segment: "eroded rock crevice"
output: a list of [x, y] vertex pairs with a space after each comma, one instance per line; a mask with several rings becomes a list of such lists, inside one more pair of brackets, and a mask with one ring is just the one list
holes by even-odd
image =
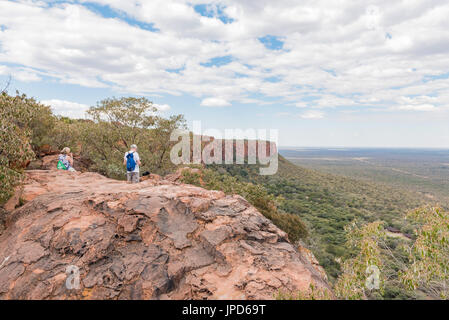
[[[150, 180], [134, 185], [108, 179], [93, 173], [77, 173], [37, 170], [28, 172], [27, 181], [22, 192], [27, 198], [27, 204], [8, 213], [7, 229], [0, 237], [0, 299], [272, 299], [279, 290], [288, 291], [307, 290], [312, 283], [319, 288], [329, 288], [312, 254], [307, 251], [300, 252], [289, 243], [287, 236], [240, 196], [227, 196], [221, 192], [213, 191], [162, 179]], [[75, 274], [67, 272], [68, 267], [78, 270], [79, 284], [75, 289], [67, 284]]]

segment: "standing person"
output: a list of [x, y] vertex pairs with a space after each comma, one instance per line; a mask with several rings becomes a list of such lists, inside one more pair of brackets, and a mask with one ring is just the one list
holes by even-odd
[[73, 167], [73, 155], [71, 152], [70, 148], [66, 147], [61, 151], [61, 154], [59, 155], [57, 167], [59, 169], [71, 171], [73, 172], [76, 171]]
[[126, 152], [124, 158], [124, 165], [126, 166], [127, 170], [127, 181], [130, 183], [138, 183], [140, 179], [140, 176], [139, 167], [141, 164], [140, 158], [138, 153], [137, 152], [137, 147], [134, 143], [133, 145], [131, 145], [130, 151]]

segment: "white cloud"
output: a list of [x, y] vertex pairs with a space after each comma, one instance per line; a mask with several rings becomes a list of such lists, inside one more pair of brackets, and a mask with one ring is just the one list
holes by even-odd
[[[222, 5], [222, 11], [234, 22], [225, 23], [215, 17], [203, 17], [191, 5], [209, 3], [202, 0], [156, 0], [152, 1], [88, 0], [53, 3], [50, 7], [45, 1], [0, 1], [0, 65], [5, 64], [14, 77], [23, 81], [38, 81], [46, 76], [61, 82], [90, 87], [102, 87], [134, 94], [153, 94], [191, 95], [202, 100], [202, 106], [228, 106], [233, 102], [266, 104], [266, 100], [317, 108], [361, 107], [392, 108], [404, 111], [406, 106], [416, 106], [407, 111], [419, 111], [417, 105], [433, 105], [437, 110], [449, 104], [449, 70], [449, 4], [446, 0], [402, 1], [373, 0], [369, 6], [360, 1], [345, 0], [336, 2], [326, 0], [306, 1], [285, 0], [279, 1], [254, 0], [242, 1], [235, 0], [209, 1], [213, 12], [216, 4]], [[106, 5], [136, 20], [134, 26], [119, 18], [106, 18], [79, 3], [87, 2]], [[284, 42], [282, 50], [269, 50], [258, 39], [267, 35], [276, 36]], [[227, 65], [208, 67], [202, 65], [214, 57], [231, 56], [233, 61]], [[396, 97], [432, 96], [437, 100], [420, 102], [404, 102]], [[137, 27], [138, 23], [152, 24], [160, 31], [154, 32]], [[303, 100], [312, 95], [314, 99]]]
[[13, 68], [6, 66], [4, 66], [0, 65], [0, 75], [4, 75], [11, 76], [11, 79], [16, 79], [25, 82], [33, 82], [40, 81], [42, 78], [35, 72], [34, 71], [27, 68], [23, 68], [21, 67], [17, 68]]
[[42, 78], [38, 76], [38, 74], [34, 72], [31, 72], [24, 70], [20, 71], [17, 71], [11, 74], [12, 78], [25, 82], [36, 82], [42, 80]]
[[275, 114], [277, 117], [284, 117], [291, 116], [291, 113], [289, 112], [279, 112]]
[[154, 107], [157, 108], [158, 111], [163, 112], [167, 111], [171, 109], [171, 106], [167, 104], [153, 104]]
[[301, 114], [300, 117], [304, 119], [319, 119], [324, 118], [324, 112], [313, 110], [309, 110], [311, 111], [307, 111]]
[[305, 102], [297, 102], [293, 104], [295, 106], [299, 108], [305, 108], [309, 107], [309, 104]]
[[54, 99], [50, 100], [45, 100], [41, 101], [42, 104], [47, 105], [51, 107], [54, 114], [68, 117], [73, 118], [85, 118], [85, 113], [90, 107], [87, 105], [69, 101]]
[[430, 104], [421, 104], [417, 105], [407, 105], [399, 106], [398, 108], [399, 110], [414, 111], [434, 111], [438, 110], [434, 105]]
[[202, 99], [201, 106], [212, 107], [224, 107], [229, 106], [232, 104], [225, 99], [213, 97], [211, 98]]
[[[85, 113], [89, 108], [91, 106], [70, 101], [55, 99], [45, 100], [41, 101], [42, 104], [50, 106], [55, 114], [72, 118], [85, 118]], [[165, 112], [170, 110], [171, 106], [167, 104], [153, 104], [154, 108], [155, 106], [159, 112]]]

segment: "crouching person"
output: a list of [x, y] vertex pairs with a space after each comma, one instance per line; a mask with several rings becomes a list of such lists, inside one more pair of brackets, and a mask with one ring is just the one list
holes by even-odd
[[61, 153], [58, 158], [57, 169], [60, 170], [65, 170], [73, 172], [77, 171], [73, 168], [74, 161], [73, 159], [73, 155], [71, 152], [70, 148], [66, 147], [61, 151]]
[[127, 172], [127, 179], [128, 183], [138, 183], [140, 180], [140, 176], [139, 167], [141, 164], [140, 158], [138, 153], [137, 152], [137, 146], [133, 144], [134, 145], [131, 145], [130, 151], [126, 152], [124, 158], [124, 165], [126, 166]]

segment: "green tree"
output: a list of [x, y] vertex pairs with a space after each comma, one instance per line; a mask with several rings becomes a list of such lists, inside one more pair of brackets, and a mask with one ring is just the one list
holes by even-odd
[[52, 134], [54, 127], [56, 123], [56, 119], [52, 112], [50, 107], [38, 103], [33, 99], [28, 99], [28, 103], [30, 104], [31, 108], [32, 115], [29, 121], [28, 125], [31, 132], [31, 145], [34, 151], [38, 151], [41, 146], [45, 144], [50, 144], [52, 140]]
[[409, 255], [409, 265], [407, 269], [400, 273], [400, 278], [407, 288], [411, 290], [419, 289], [434, 298], [449, 299], [449, 214], [440, 208], [430, 207], [425, 207], [410, 212], [406, 217], [419, 224], [419, 227], [415, 230], [416, 238], [414, 245], [406, 249]]
[[[348, 234], [348, 248], [355, 251], [353, 256], [342, 263], [342, 272], [335, 286], [335, 293], [339, 298], [350, 299], [383, 298], [387, 295], [393, 293], [403, 297], [422, 297], [438, 299], [449, 299], [449, 214], [440, 208], [430, 207], [424, 207], [409, 212], [405, 217], [416, 225], [415, 234], [417, 238], [413, 241], [403, 242], [399, 247], [395, 241], [388, 240], [382, 226], [383, 222], [378, 221], [361, 226], [354, 224], [347, 228]], [[376, 266], [379, 271], [379, 290], [372, 292], [367, 288], [366, 281], [369, 274], [366, 269], [370, 266]]]
[[141, 171], [149, 171], [161, 174], [169, 173], [175, 167], [169, 160], [169, 151], [172, 145], [169, 138], [172, 130], [186, 126], [182, 115], [173, 116], [169, 118], [164, 118], [157, 114], [157, 110], [149, 100], [145, 98], [124, 97], [118, 98], [105, 99], [86, 112], [92, 121], [86, 121], [79, 124], [80, 139], [82, 147], [82, 155], [93, 161], [95, 170], [110, 177], [120, 179], [124, 177], [123, 156], [133, 143], [137, 145], [142, 163]]
[[12, 194], [15, 188], [20, 182], [23, 176], [23, 170], [27, 163], [34, 158], [34, 152], [32, 151], [31, 144], [33, 133], [31, 128], [39, 112], [44, 107], [36, 102], [34, 99], [30, 99], [23, 95], [10, 96], [5, 91], [0, 94], [0, 204], [4, 203]]
[[84, 120], [74, 120], [69, 118], [63, 117], [57, 117], [55, 121], [54, 125], [52, 129], [48, 134], [47, 143], [57, 150], [61, 150], [65, 147], [71, 148], [72, 152], [77, 153], [81, 152], [81, 130], [87, 126], [83, 126]]
[[[356, 254], [351, 258], [343, 262], [342, 267], [342, 273], [338, 279], [334, 289], [337, 296], [342, 299], [348, 299], [352, 300], [361, 299], [366, 299], [369, 293], [368, 291], [374, 289], [379, 290], [383, 290], [384, 282], [384, 277], [382, 272], [383, 262], [381, 258], [381, 249], [378, 242], [386, 237], [381, 221], [377, 221], [359, 227], [355, 221], [346, 227], [348, 242], [348, 246], [351, 250], [355, 250]], [[372, 288], [367, 284], [372, 276], [377, 277], [373, 279], [378, 281]]]

